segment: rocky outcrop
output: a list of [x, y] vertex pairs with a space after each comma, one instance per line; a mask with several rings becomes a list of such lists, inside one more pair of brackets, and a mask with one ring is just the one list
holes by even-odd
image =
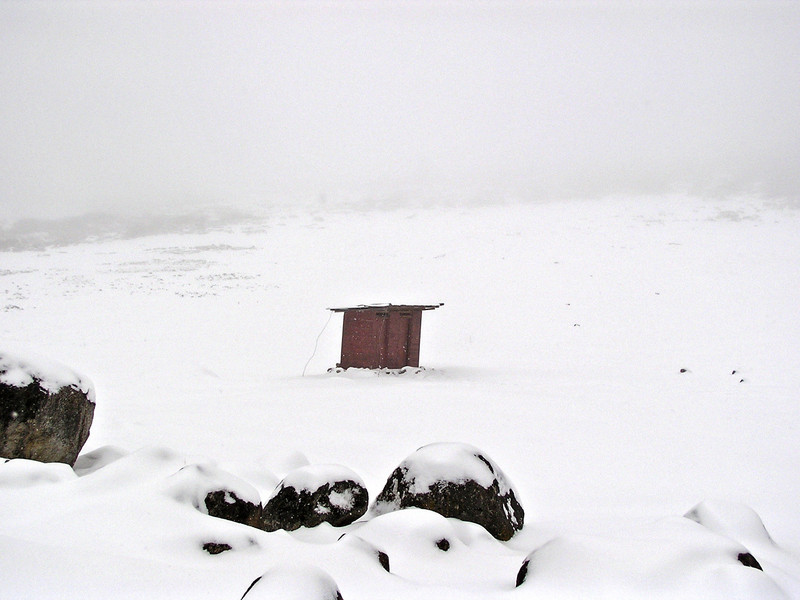
[[349, 469], [338, 465], [310, 465], [293, 470], [281, 481], [263, 508], [262, 527], [267, 531], [283, 530], [292, 531], [302, 527], [315, 527], [324, 522], [337, 527], [348, 525], [362, 516], [368, 508], [368, 493], [359, 476]]
[[476, 448], [464, 444], [440, 443], [423, 447], [403, 461], [390, 476], [383, 490], [376, 499], [372, 512], [377, 515], [404, 508], [415, 507], [434, 511], [444, 516], [476, 523], [484, 527], [491, 535], [500, 540], [508, 540], [524, 526], [524, 512], [504, 474], [485, 454]]
[[90, 382], [62, 365], [38, 358], [23, 358], [0, 351], [0, 456], [7, 458], [22, 458], [46, 462], [58, 462], [73, 465], [88, 438], [95, 408], [93, 387]]

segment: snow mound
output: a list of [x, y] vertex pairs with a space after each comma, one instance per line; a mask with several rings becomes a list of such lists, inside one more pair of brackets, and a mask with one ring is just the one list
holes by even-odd
[[78, 476], [84, 476], [92, 473], [126, 456], [127, 452], [115, 446], [107, 445], [81, 455], [77, 459], [73, 468], [75, 472]]
[[752, 508], [736, 502], [723, 500], [707, 500], [700, 503], [684, 515], [686, 518], [698, 523], [710, 531], [730, 539], [747, 547], [751, 554], [771, 577], [794, 598], [800, 598], [800, 569], [796, 555], [775, 543], [763, 523], [760, 517]]
[[287, 566], [274, 567], [255, 580], [244, 594], [243, 599], [252, 600], [273, 600], [279, 598], [283, 600], [342, 600], [337, 584], [327, 572], [315, 566]]
[[[99, 449], [101, 454], [106, 453], [109, 461], [94, 469], [90, 468], [80, 476], [82, 488], [100, 493], [116, 492], [128, 489], [133, 490], [143, 488], [148, 489], [151, 485], [163, 486], [165, 479], [173, 475], [186, 465], [186, 460], [185, 456], [169, 448], [156, 446], [148, 446], [109, 460], [121, 450], [107, 450]], [[90, 461], [92, 456], [90, 452]]]
[[459, 521], [446, 518], [433, 511], [417, 508], [409, 508], [404, 510], [384, 514], [369, 520], [356, 530], [357, 536], [393, 555], [412, 555], [417, 557], [436, 556], [442, 551], [442, 539], [447, 541], [448, 551], [466, 545], [454, 524]]
[[391, 572], [390, 560], [386, 552], [357, 535], [351, 534], [344, 534], [337, 540], [340, 547], [344, 547], [353, 551], [358, 558], [368, 558], [371, 562], [376, 563], [387, 572]]
[[186, 465], [166, 480], [164, 491], [171, 497], [183, 504], [190, 504], [202, 512], [208, 514], [206, 499], [210, 493], [221, 491], [228, 493], [225, 500], [231, 504], [235, 502], [234, 496], [243, 501], [256, 505], [260, 505], [260, 497], [257, 490], [250, 484], [234, 475], [220, 469], [210, 463]]
[[356, 536], [386, 554], [391, 573], [404, 579], [419, 584], [440, 586], [445, 584], [459, 588], [474, 590], [484, 588], [496, 589], [511, 588], [523, 557], [506, 548], [479, 525], [445, 517], [433, 511], [417, 508], [409, 508], [381, 515], [361, 524], [346, 537]]
[[46, 484], [55, 484], [77, 479], [76, 473], [65, 463], [43, 463], [39, 461], [17, 458], [0, 463], [0, 488], [23, 488]]
[[773, 544], [772, 539], [758, 514], [749, 507], [735, 502], [715, 500], [705, 500], [686, 513], [685, 517], [702, 525], [711, 531], [748, 545], [754, 542], [758, 544]]
[[10, 352], [5, 349], [0, 349], [0, 383], [15, 387], [25, 387], [35, 382], [44, 390], [53, 394], [65, 387], [74, 387], [84, 393], [90, 402], [95, 403], [95, 392], [93, 383], [85, 376], [58, 362], [29, 352], [22, 353]]
[[687, 519], [669, 518], [619, 537], [598, 537], [570, 534], [552, 539], [527, 556], [517, 582], [536, 597], [555, 597], [567, 599], [588, 597], [690, 599], [719, 600], [735, 598], [741, 599], [782, 600], [788, 597], [771, 577], [758, 568], [744, 565], [747, 550], [736, 542], [713, 533]]

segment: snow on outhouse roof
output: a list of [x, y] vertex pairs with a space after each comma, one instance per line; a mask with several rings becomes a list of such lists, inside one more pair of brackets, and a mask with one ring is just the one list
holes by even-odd
[[385, 310], [389, 311], [424, 310], [432, 310], [444, 305], [444, 303], [433, 304], [429, 305], [408, 305], [404, 304], [400, 305], [389, 304], [379, 304], [359, 305], [348, 307], [328, 308], [328, 310], [335, 312], [343, 312], [353, 310]]

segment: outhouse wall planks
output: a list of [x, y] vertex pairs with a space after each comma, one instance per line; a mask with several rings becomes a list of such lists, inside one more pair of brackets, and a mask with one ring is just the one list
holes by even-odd
[[343, 325], [340, 367], [345, 368], [355, 367], [372, 369], [381, 368], [399, 369], [406, 366], [419, 367], [422, 311], [436, 308], [442, 305], [374, 305], [329, 310], [343, 313]]

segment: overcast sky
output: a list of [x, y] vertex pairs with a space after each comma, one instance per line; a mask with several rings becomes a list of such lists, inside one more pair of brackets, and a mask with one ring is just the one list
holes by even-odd
[[360, 199], [447, 195], [457, 198], [540, 198], [670, 192], [800, 194], [800, 2], [604, 2], [589, 4], [554, 2], [340, 3], [42, 2], [4, 0], [0, 7], [0, 197], [5, 218], [69, 214], [117, 206], [150, 208], [188, 203]]

